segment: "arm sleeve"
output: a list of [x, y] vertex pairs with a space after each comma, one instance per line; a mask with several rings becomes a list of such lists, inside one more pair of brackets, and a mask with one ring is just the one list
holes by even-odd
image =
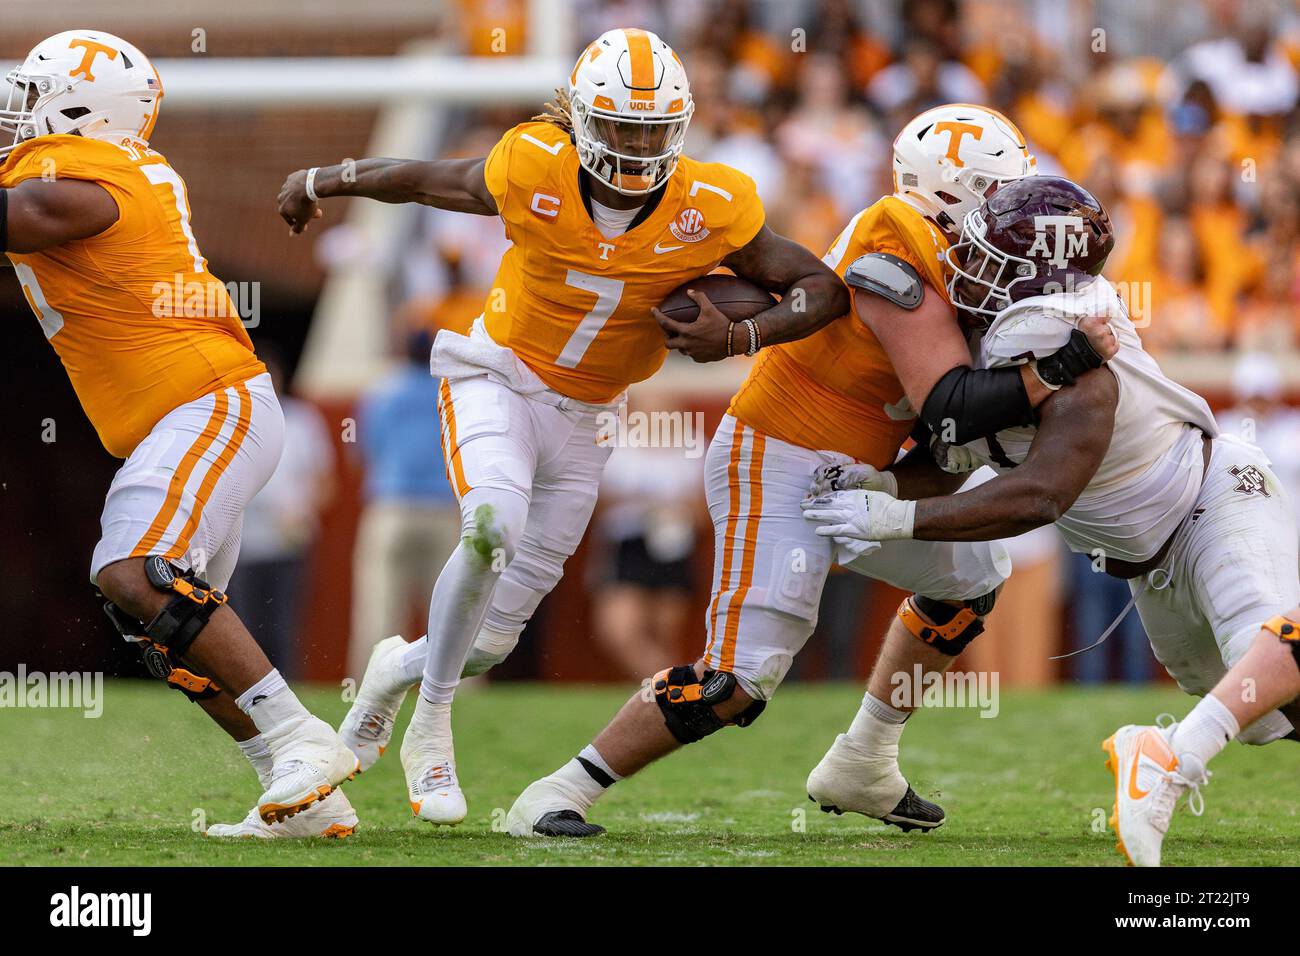
[[1035, 417], [1022, 381], [1019, 365], [984, 370], [958, 366], [946, 373], [932, 388], [923, 405], [921, 419], [932, 432], [951, 444], [964, 444], [994, 434], [1003, 429], [1032, 424]]

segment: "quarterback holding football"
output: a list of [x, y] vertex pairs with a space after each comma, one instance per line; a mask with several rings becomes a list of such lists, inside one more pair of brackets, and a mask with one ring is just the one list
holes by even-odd
[[[682, 156], [683, 141], [694, 107], [684, 66], [670, 47], [648, 30], [609, 30], [583, 50], [564, 90], [544, 115], [509, 130], [485, 158], [428, 162], [380, 159], [295, 172], [280, 191], [280, 212], [295, 232], [308, 226], [326, 197], [361, 196], [388, 202], [417, 202], [472, 214], [502, 217], [510, 241], [482, 315], [469, 336], [440, 332], [431, 359], [431, 373], [440, 378], [444, 455], [462, 513], [464, 538], [440, 574], [431, 601], [427, 637], [408, 645], [398, 637], [378, 644], [342, 733], [368, 767], [387, 744], [396, 712], [411, 683], [420, 680], [419, 701], [401, 747], [411, 804], [417, 816], [437, 824], [459, 824], [467, 810], [455, 771], [449, 708], [461, 675], [481, 673], [508, 655], [542, 598], [555, 586], [588, 525], [610, 444], [597, 440], [603, 415], [617, 409], [628, 386], [654, 374], [672, 347], [704, 362], [749, 353], [806, 335], [846, 311], [849, 295], [837, 276], [811, 253], [769, 230], [752, 179], [732, 168]], [[672, 320], [656, 308], [676, 287], [721, 265], [782, 297], [781, 302], [735, 326], [698, 292], [699, 315], [692, 324]]]

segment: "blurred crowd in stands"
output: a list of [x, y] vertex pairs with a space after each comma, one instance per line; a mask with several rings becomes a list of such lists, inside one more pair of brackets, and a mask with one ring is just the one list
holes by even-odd
[[[821, 253], [852, 216], [890, 190], [890, 143], [902, 123], [929, 106], [956, 101], [990, 105], [1009, 115], [1026, 134], [1041, 171], [1066, 175], [1087, 185], [1109, 209], [1118, 240], [1106, 274], [1118, 284], [1151, 352], [1239, 352], [1225, 428], [1263, 445], [1300, 501], [1300, 414], [1285, 404], [1276, 354], [1300, 347], [1300, 18], [1294, 5], [1270, 0], [796, 0], [634, 0], [579, 3], [574, 53], [606, 28], [635, 24], [654, 29], [673, 45], [686, 64], [697, 108], [686, 140], [689, 155], [738, 166], [756, 180], [771, 227]], [[480, 310], [506, 241], [497, 221], [422, 210], [396, 282], [395, 352], [404, 360], [362, 403], [366, 506], [356, 550], [353, 644], [349, 672], [358, 675], [371, 643], [392, 632], [425, 600], [455, 532], [455, 506], [442, 475], [424, 464], [438, 456], [437, 419], [408, 409], [436, 405], [435, 384], [423, 371], [429, 336], [441, 327], [464, 330]], [[596, 641], [632, 677], [672, 660], [668, 635], [693, 621], [692, 582], [711, 560], [698, 473], [658, 450], [626, 448], [614, 453], [596, 521], [587, 576]], [[979, 666], [998, 667], [1010, 681], [1033, 684], [1053, 679], [1049, 655], [1092, 642], [1128, 604], [1128, 585], [1097, 573], [1089, 556], [1066, 556], [1053, 528], [1011, 542], [1018, 569]], [[523, 0], [458, 0], [448, 24], [448, 40], [469, 54], [495, 57], [524, 51]], [[855, 635], [865, 590], [853, 575], [837, 575], [827, 588], [819, 634], [825, 676], [847, 678], [861, 670]], [[1070, 660], [1065, 674], [1079, 680], [1148, 680], [1156, 671], [1138, 619], [1130, 613], [1106, 647]], [[503, 130], [537, 111], [492, 108], [457, 117], [439, 150], [444, 155], [484, 156]]]
[[[974, 102], [1001, 109], [1025, 132], [1042, 171], [1063, 174], [1088, 186], [1108, 207], [1119, 238], [1107, 275], [1122, 285], [1152, 350], [1275, 349], [1300, 346], [1300, 113], [1297, 109], [1300, 16], [1292, 3], [1273, 0], [1149, 0], [1140, 4], [1085, 0], [798, 0], [628, 0], [577, 3], [578, 44], [610, 27], [635, 23], [659, 30], [687, 64], [696, 106], [686, 151], [697, 158], [734, 164], [755, 178], [774, 229], [822, 250], [851, 216], [890, 189], [889, 148], [895, 133], [912, 115], [941, 102]], [[522, 2], [461, 2], [460, 41], [469, 52], [490, 56], [522, 35]], [[502, 117], [493, 114], [489, 128], [470, 132], [475, 143], [500, 131]]]

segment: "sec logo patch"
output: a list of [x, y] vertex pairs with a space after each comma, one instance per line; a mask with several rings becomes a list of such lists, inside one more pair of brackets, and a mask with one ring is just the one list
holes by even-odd
[[699, 242], [708, 236], [709, 231], [705, 225], [703, 213], [697, 207], [688, 207], [681, 211], [669, 227], [670, 231], [676, 239], [685, 242]]

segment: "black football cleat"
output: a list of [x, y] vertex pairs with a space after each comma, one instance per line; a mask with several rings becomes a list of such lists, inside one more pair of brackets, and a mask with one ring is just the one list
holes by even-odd
[[909, 786], [903, 797], [891, 812], [881, 819], [884, 823], [896, 826], [904, 831], [919, 830], [924, 833], [941, 826], [946, 820], [944, 811], [940, 806], [922, 798]]
[[[927, 832], [940, 826], [945, 822], [946, 817], [941, 807], [920, 797], [910, 787], [893, 810], [880, 820], [887, 824], [896, 826], [905, 832], [913, 830]], [[836, 805], [819, 804], [820, 810], [825, 813], [844, 814], [843, 810]], [[810, 802], [818, 802], [813, 796], [809, 795]]]
[[542, 836], [580, 838], [585, 838], [597, 836], [605, 832], [605, 827], [587, 822], [576, 810], [567, 809], [544, 813], [533, 826], [534, 833]]

